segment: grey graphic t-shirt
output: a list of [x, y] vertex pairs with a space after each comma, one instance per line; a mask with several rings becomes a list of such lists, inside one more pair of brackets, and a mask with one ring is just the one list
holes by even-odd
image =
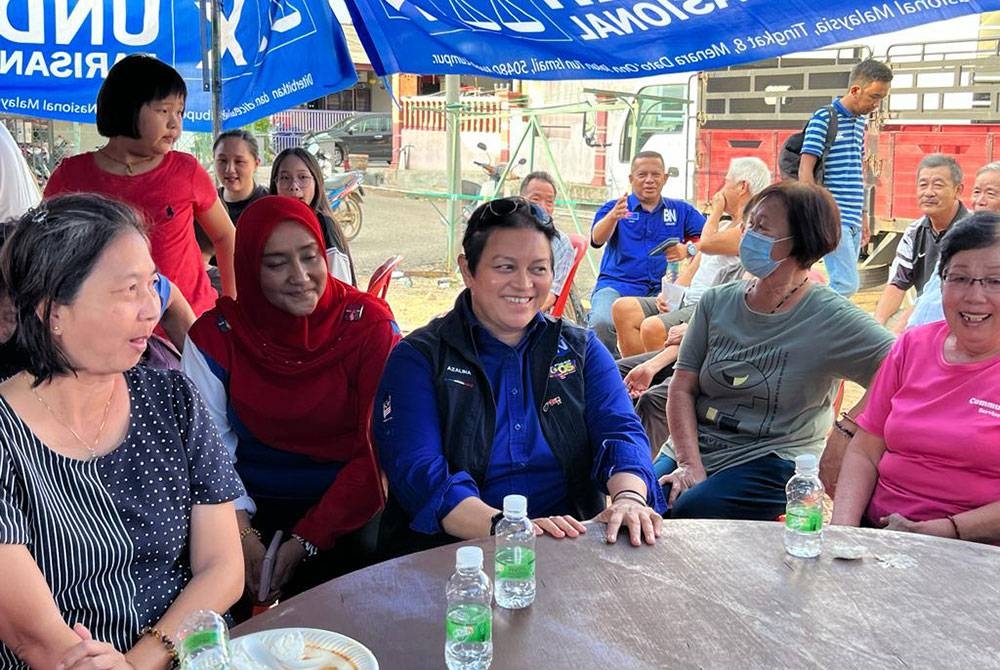
[[[859, 308], [824, 286], [815, 285], [790, 312], [763, 315], [750, 310], [743, 299], [747, 282], [740, 281], [708, 289], [699, 303], [683, 341], [676, 368], [698, 373], [700, 390], [696, 403], [700, 452], [708, 474], [742, 464], [771, 453], [790, 460], [802, 453], [820, 454], [832, 420], [831, 404], [841, 377], [866, 387], [893, 344], [893, 336]], [[662, 450], [673, 458], [673, 446], [669, 441]]]

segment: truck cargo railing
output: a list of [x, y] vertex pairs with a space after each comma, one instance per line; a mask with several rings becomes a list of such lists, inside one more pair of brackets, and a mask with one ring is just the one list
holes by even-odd
[[887, 48], [887, 61], [893, 69], [894, 77], [887, 103], [888, 121], [951, 121], [963, 123], [987, 122], [996, 123], [1000, 117], [1000, 37], [971, 40], [897, 44]]
[[855, 64], [871, 56], [871, 50], [865, 46], [849, 46], [833, 49], [821, 50], [808, 55], [787, 56], [701, 73], [699, 125], [711, 128], [740, 128], [749, 123], [758, 128], [785, 128], [805, 122], [816, 109], [828, 104], [846, 91], [851, 70]]

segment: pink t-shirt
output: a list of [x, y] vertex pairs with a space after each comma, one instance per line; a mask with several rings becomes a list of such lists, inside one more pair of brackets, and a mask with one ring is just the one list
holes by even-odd
[[218, 197], [210, 177], [193, 156], [184, 152], [170, 151], [159, 165], [149, 172], [133, 176], [117, 175], [103, 171], [96, 164], [93, 152], [65, 158], [52, 175], [45, 188], [45, 197], [74, 192], [93, 192], [115, 198], [139, 209], [146, 218], [150, 240], [152, 257], [159, 271], [173, 282], [188, 300], [197, 316], [214, 306], [218, 296], [210, 283], [194, 231], [194, 216], [210, 209]]
[[949, 364], [943, 358], [944, 342], [950, 331], [947, 322], [936, 322], [908, 330], [899, 339], [883, 363], [870, 390], [868, 403], [857, 423], [867, 431], [884, 439], [886, 450], [878, 465], [879, 477], [866, 513], [872, 523], [894, 512], [916, 521], [944, 518], [1000, 500], [1000, 358], [969, 364]]

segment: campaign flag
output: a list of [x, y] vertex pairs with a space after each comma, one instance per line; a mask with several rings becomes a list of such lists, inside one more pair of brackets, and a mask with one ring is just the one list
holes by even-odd
[[353, 22], [378, 73], [469, 74], [501, 78], [552, 79], [622, 78], [711, 69], [778, 56], [969, 14], [1000, 9], [1000, 0], [891, 0], [887, 2], [836, 0], [561, 0], [346, 0]]
[[[189, 0], [0, 0], [0, 113], [94, 123], [97, 92], [111, 65], [130, 53], [152, 54], [179, 70], [188, 87], [185, 126], [194, 131], [211, 131], [211, 94], [203, 88], [205, 68], [212, 67], [202, 59], [210, 42], [211, 1]], [[353, 85], [357, 80], [344, 35], [326, 0], [221, 0], [220, 53], [222, 80], [222, 128], [236, 128], [268, 115]]]

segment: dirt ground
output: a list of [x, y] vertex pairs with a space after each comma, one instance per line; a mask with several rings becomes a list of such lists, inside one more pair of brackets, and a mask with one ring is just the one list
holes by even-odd
[[[403, 333], [409, 332], [451, 308], [463, 285], [453, 262], [450, 272], [446, 265], [447, 240], [446, 227], [439, 213], [444, 211], [444, 200], [436, 203], [423, 199], [405, 197], [379, 189], [368, 189], [364, 207], [364, 223], [359, 235], [350, 243], [360, 283], [365, 287], [371, 272], [388, 257], [397, 253], [405, 255], [400, 267], [402, 274], [391, 281], [387, 298]], [[582, 263], [575, 283], [586, 304], [595, 279], [587, 259]], [[868, 313], [873, 312], [880, 290], [880, 288], [858, 293], [853, 301]], [[845, 394], [844, 409], [850, 408], [861, 396], [863, 390], [849, 382]], [[569, 232], [568, 214], [557, 211], [555, 218], [560, 227]], [[599, 264], [599, 254], [594, 254], [594, 265]]]

